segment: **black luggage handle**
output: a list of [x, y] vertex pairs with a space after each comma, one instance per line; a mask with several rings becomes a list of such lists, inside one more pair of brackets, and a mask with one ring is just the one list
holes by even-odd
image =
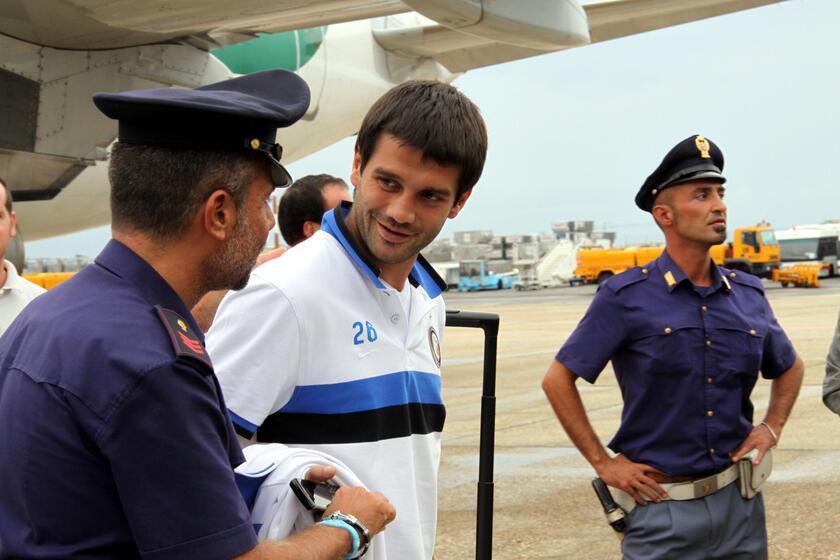
[[476, 537], [476, 560], [488, 560], [492, 558], [494, 441], [495, 419], [495, 388], [498, 332], [500, 319], [497, 314], [478, 312], [465, 312], [453, 310], [446, 312], [446, 326], [452, 327], [481, 328], [484, 332], [484, 351], [483, 388], [481, 401], [479, 474], [477, 492]]

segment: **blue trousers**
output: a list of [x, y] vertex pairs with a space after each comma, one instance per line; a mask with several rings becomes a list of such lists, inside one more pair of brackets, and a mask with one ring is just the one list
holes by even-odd
[[768, 556], [763, 497], [761, 493], [749, 500], [742, 498], [738, 490], [738, 484], [734, 483], [716, 493], [701, 499], [682, 501], [667, 501], [635, 507], [629, 515], [628, 529], [622, 544], [622, 560], [651, 560], [655, 559], [696, 560], [766, 560]]

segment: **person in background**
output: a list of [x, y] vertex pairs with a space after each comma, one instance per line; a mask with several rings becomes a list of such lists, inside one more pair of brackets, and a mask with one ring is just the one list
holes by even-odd
[[2, 264], [0, 271], [0, 335], [2, 335], [26, 305], [36, 297], [45, 292], [43, 288], [21, 277], [12, 263], [5, 259], [10, 241], [16, 234], [16, 215], [13, 209], [13, 199], [11, 191], [0, 177], [0, 260]]
[[292, 186], [285, 190], [279, 204], [277, 220], [280, 231], [284, 239], [289, 246], [294, 246], [309, 238], [320, 229], [324, 213], [338, 206], [341, 201], [352, 201], [352, 197], [345, 182], [340, 178], [325, 174], [305, 176], [295, 181]]
[[828, 408], [840, 416], [840, 316], [838, 316], [838, 323], [834, 335], [826, 360], [825, 376], [823, 386], [823, 401]]

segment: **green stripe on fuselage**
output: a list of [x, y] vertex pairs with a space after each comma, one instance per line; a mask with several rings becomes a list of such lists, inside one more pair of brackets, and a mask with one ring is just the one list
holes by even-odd
[[223, 48], [210, 51], [214, 55], [233, 72], [240, 74], [246, 74], [265, 70], [282, 69], [294, 71], [305, 65], [314, 55], [323, 42], [327, 27], [317, 27], [308, 29], [272, 34], [260, 34], [257, 38]]

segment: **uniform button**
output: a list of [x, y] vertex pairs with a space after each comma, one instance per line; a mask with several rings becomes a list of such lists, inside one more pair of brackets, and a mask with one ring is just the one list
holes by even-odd
[[670, 334], [672, 331], [673, 330], [669, 327], [667, 327], [664, 329], [664, 333], [666, 334]]
[[712, 449], [709, 449], [710, 454], [715, 454], [715, 448], [710, 448]]
[[401, 317], [397, 314], [393, 314], [391, 317], [391, 322], [395, 324], [399, 322], [400, 318]]
[[641, 272], [644, 274], [648, 274], [648, 272], [649, 272], [647, 268], [642, 268]]
[[705, 343], [706, 343], [706, 346], [710, 346], [712, 345], [712, 341], [709, 339], [707, 339]]
[[707, 312], [708, 311], [708, 307], [705, 305], [704, 304], [701, 308], [701, 309], [703, 312]]
[[751, 329], [750, 332], [750, 334], [754, 336], [756, 335], [756, 331], [755, 329]]
[[714, 416], [714, 412], [712, 410], [708, 410], [707, 412], [707, 416], [709, 417], [713, 417]]
[[730, 272], [729, 276], [732, 278], [735, 278], [736, 277], [736, 273], [733, 271], [734, 272]]
[[712, 377], [707, 377], [707, 383], [712, 385], [713, 381]]

